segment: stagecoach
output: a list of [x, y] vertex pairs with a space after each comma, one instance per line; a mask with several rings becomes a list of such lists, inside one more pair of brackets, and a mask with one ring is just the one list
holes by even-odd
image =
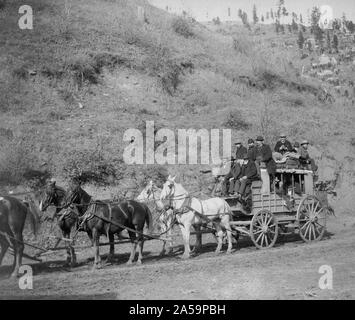
[[[297, 232], [305, 242], [311, 242], [321, 240], [326, 230], [326, 218], [329, 208], [327, 198], [327, 192], [319, 187], [323, 184], [315, 183], [314, 174], [309, 168], [289, 168], [285, 166], [277, 168], [275, 180], [271, 183], [266, 168], [261, 168], [260, 171], [261, 180], [252, 182], [247, 198], [243, 201], [236, 197], [223, 197], [231, 207], [233, 215], [232, 227], [237, 233], [237, 235], [247, 235], [251, 238], [256, 247], [261, 249], [272, 247], [276, 242], [280, 235], [287, 235]], [[214, 195], [218, 195], [218, 188], [227, 170], [222, 168], [222, 170], [212, 171], [216, 179], [216, 184], [212, 192]]]

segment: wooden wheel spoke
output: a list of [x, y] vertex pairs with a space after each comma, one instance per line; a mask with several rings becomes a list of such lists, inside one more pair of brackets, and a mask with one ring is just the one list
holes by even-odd
[[322, 230], [324, 227], [324, 225], [319, 224], [318, 221], [315, 221], [315, 225], [318, 225]]
[[266, 246], [269, 246], [268, 237], [266, 233], [265, 235], [265, 240]]
[[262, 234], [261, 246], [263, 247], [264, 240], [265, 238], [265, 234]]
[[272, 220], [272, 216], [271, 216], [266, 223], [266, 225], [270, 225], [269, 224]]
[[263, 234], [264, 233], [261, 233], [256, 240], [257, 244], [259, 241], [259, 240]]
[[256, 232], [253, 232], [254, 235], [256, 235], [264, 231], [260, 230]]
[[311, 225], [311, 223], [309, 222], [305, 231], [305, 235], [307, 236], [309, 230]]
[[308, 238], [311, 242], [312, 238], [313, 226], [312, 222], [309, 226]]
[[316, 234], [316, 230], [314, 229], [316, 229], [313, 223], [312, 224], [312, 233], [314, 237], [315, 240], [317, 238]]
[[301, 231], [302, 230], [307, 226], [309, 225], [310, 221], [309, 220], [301, 227]]
[[319, 216], [317, 215], [323, 211], [323, 207], [322, 206], [319, 208], [321, 209], [315, 212], [315, 216]]

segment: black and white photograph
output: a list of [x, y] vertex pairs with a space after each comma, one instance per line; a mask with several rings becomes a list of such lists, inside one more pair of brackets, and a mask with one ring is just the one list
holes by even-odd
[[[0, 0], [0, 300], [124, 300], [127, 305], [122, 315], [149, 319], [194, 315], [212, 318], [232, 314], [226, 301], [249, 300], [355, 300], [355, 0]], [[168, 306], [164, 302], [179, 301]]]

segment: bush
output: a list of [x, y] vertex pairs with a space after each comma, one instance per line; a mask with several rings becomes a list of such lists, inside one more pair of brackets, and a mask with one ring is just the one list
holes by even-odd
[[13, 76], [19, 79], [27, 79], [28, 77], [28, 72], [26, 68], [24, 67], [26, 66], [20, 66], [22, 67], [15, 68], [12, 72]]
[[224, 126], [236, 130], [246, 130], [250, 129], [251, 125], [251, 124], [245, 121], [240, 111], [231, 111], [226, 121], [224, 122]]
[[191, 73], [193, 69], [193, 64], [188, 62], [184, 62], [182, 63], [175, 59], [171, 58], [171, 55], [168, 48], [162, 47], [158, 47], [149, 57], [144, 63], [144, 67], [151, 71], [151, 76], [156, 76], [159, 80], [162, 87], [164, 91], [171, 95], [173, 95], [181, 81], [180, 77], [184, 74], [184, 69], [189, 69]]
[[233, 47], [236, 52], [244, 55], [248, 55], [252, 52], [253, 48], [252, 43], [244, 36], [240, 35], [240, 36], [233, 38]]
[[72, 76], [78, 86], [81, 87], [86, 83], [93, 84], [98, 84], [99, 80], [99, 75], [101, 71], [100, 66], [96, 63], [94, 59], [88, 55], [84, 54], [80, 54], [82, 55], [77, 55], [67, 61], [66, 68]]
[[23, 183], [32, 177], [31, 172], [36, 169], [37, 164], [38, 165], [39, 161], [33, 150], [31, 146], [26, 146], [24, 142], [20, 142], [16, 144], [15, 142], [9, 142], [2, 145], [0, 152], [0, 181], [5, 184], [16, 185]]
[[170, 61], [166, 64], [164, 72], [162, 73], [160, 77], [162, 86], [164, 91], [171, 95], [176, 91], [178, 86], [181, 82], [180, 77], [183, 72], [181, 66], [171, 61]]
[[178, 17], [173, 20], [172, 25], [174, 32], [186, 38], [194, 37], [194, 35], [195, 35], [189, 22], [185, 19], [181, 17]]
[[[98, 150], [86, 149], [79, 150], [71, 150], [62, 156], [65, 161], [61, 164], [62, 168], [59, 168], [66, 179], [72, 179], [74, 178], [79, 180], [83, 183], [93, 183], [99, 185], [109, 185], [116, 179], [121, 179], [124, 173], [123, 168], [116, 168], [114, 160], [105, 158]], [[119, 162], [117, 166], [120, 166]]]
[[4, 9], [6, 5], [6, 1], [8, 0], [0, 0], [0, 9]]

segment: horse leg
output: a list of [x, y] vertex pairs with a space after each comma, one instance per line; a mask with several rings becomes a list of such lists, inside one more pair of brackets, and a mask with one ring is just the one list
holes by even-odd
[[0, 259], [0, 266], [1, 264], [3, 259], [6, 253], [9, 246], [9, 242], [7, 240], [5, 236], [1, 235], [0, 236], [0, 244], [1, 248]]
[[166, 251], [165, 249], [167, 241], [163, 241], [163, 246], [161, 252], [160, 251], [159, 256], [164, 256]]
[[191, 224], [189, 223], [186, 224], [181, 226], [181, 229], [184, 241], [184, 253], [182, 257], [182, 259], [186, 259], [190, 258], [190, 230]]
[[109, 231], [108, 238], [109, 236], [109, 241], [110, 245], [109, 254], [106, 260], [107, 263], [109, 263], [113, 261], [114, 259], [114, 234], [110, 232]]
[[99, 269], [102, 267], [101, 264], [101, 259], [99, 251], [99, 244], [100, 236], [98, 230], [95, 228], [93, 228], [92, 233], [94, 248], [94, 264], [93, 269]]
[[[142, 264], [143, 252], [144, 241], [144, 237], [140, 234], [138, 236], [138, 257], [137, 264]], [[140, 230], [138, 231], [143, 232], [143, 228], [142, 230]]]
[[[164, 255], [166, 251], [165, 249], [166, 245], [167, 242], [165, 241], [163, 241], [163, 246], [161, 251], [159, 255], [160, 256], [164, 256]], [[167, 227], [164, 222], [163, 224], [162, 222], [161, 227], [162, 225], [161, 230], [162, 234], [166, 234]]]
[[135, 257], [136, 249], [137, 245], [136, 234], [133, 232], [129, 231], [129, 236], [131, 240], [132, 245], [131, 249], [131, 253], [128, 262], [127, 260], [127, 265], [131, 265], [132, 264]]
[[199, 225], [194, 225], [194, 227], [196, 234], [196, 242], [194, 247], [192, 251], [192, 252], [197, 253], [201, 250], [202, 244], [202, 239], [201, 226]]
[[229, 254], [231, 253], [232, 249], [232, 233], [229, 221], [229, 215], [228, 217], [227, 215], [222, 217], [221, 222], [226, 230], [228, 243], [228, 248], [226, 253]]
[[167, 232], [166, 236], [167, 235], [171, 240], [166, 241], [168, 242], [168, 249], [166, 253], [167, 255], [172, 254], [173, 250], [173, 245], [174, 245], [172, 236], [173, 238], [172, 228], [169, 228], [171, 229]]
[[[72, 261], [71, 256], [71, 252], [70, 248], [71, 244], [67, 241], [65, 241], [65, 245], [67, 254], [66, 263], [65, 265], [68, 266], [70, 265]], [[63, 238], [64, 238], [68, 239], [70, 236], [70, 232], [68, 233], [69, 232], [65, 229], [62, 229], [62, 234]]]
[[19, 272], [19, 269], [22, 263], [23, 249], [24, 251], [23, 237], [21, 232], [17, 232], [15, 235], [15, 240], [12, 242], [14, 250], [14, 269], [11, 275], [11, 277], [17, 277]]
[[216, 250], [215, 249], [215, 254], [219, 254], [221, 250], [223, 242], [223, 237], [224, 233], [219, 223], [215, 223], [216, 232], [217, 236], [218, 244]]

